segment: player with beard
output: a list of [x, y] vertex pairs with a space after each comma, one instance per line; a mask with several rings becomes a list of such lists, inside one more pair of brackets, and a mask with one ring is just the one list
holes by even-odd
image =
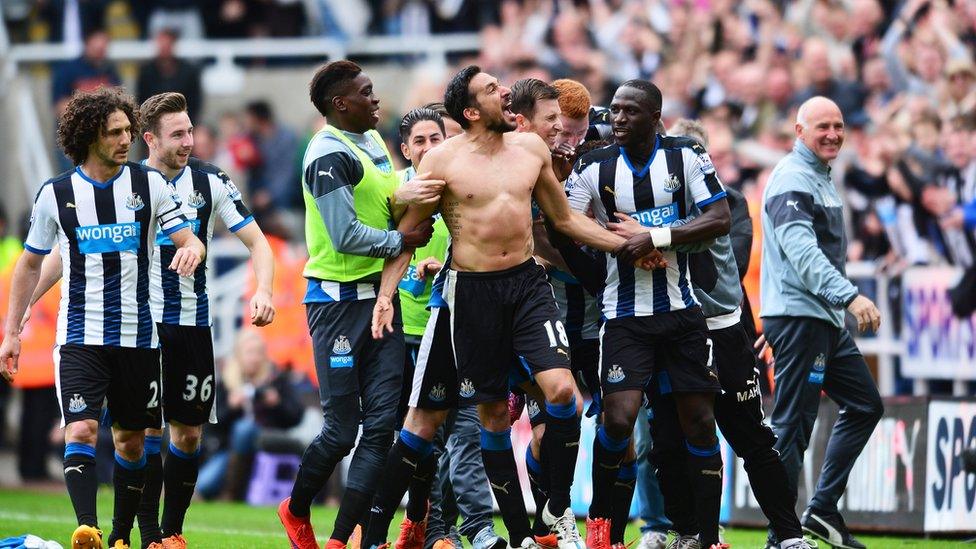
[[[510, 110], [510, 91], [475, 65], [462, 69], [448, 85], [444, 105], [467, 132], [428, 152], [419, 169], [447, 182], [439, 206], [452, 237], [452, 255], [443, 292], [450, 309], [450, 328], [458, 369], [418, 370], [413, 385], [420, 390], [434, 382], [446, 385], [448, 397], [439, 407], [411, 406], [400, 439], [390, 452], [381, 490], [375, 499], [365, 548], [383, 545], [389, 522], [420, 457], [429, 451], [431, 439], [451, 407], [477, 403], [482, 424], [482, 459], [513, 544], [523, 547], [535, 547], [521, 492], [511, 442], [507, 397], [512, 354], [524, 357], [545, 396], [550, 421], [542, 444], [551, 460], [550, 497], [543, 515], [562, 547], [582, 548], [569, 498], [579, 441], [579, 419], [576, 413], [575, 385], [569, 366], [568, 340], [543, 269], [532, 258], [531, 202], [533, 197], [558, 230], [599, 250], [615, 251], [627, 244], [584, 216], [570, 212], [563, 188], [552, 172], [551, 153], [543, 140], [531, 133], [514, 133], [514, 116]], [[408, 252], [386, 265], [374, 316], [374, 333], [393, 332], [392, 295], [411, 257]], [[410, 207], [401, 223], [406, 227], [428, 217], [438, 205]], [[629, 252], [620, 259], [629, 263], [637, 259]]]

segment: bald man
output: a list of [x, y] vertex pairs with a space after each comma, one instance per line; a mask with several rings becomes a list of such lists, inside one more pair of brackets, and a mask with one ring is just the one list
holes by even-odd
[[797, 113], [795, 147], [774, 169], [763, 195], [761, 220], [764, 233], [761, 278], [761, 315], [764, 320], [765, 336], [774, 350], [776, 382], [772, 426], [778, 438], [776, 446], [787, 469], [791, 493], [796, 498], [797, 480], [817, 415], [822, 390], [839, 405], [841, 413], [832, 430], [818, 484], [801, 520], [804, 530], [835, 547], [860, 549], [865, 547], [850, 534], [836, 505], [844, 492], [851, 469], [883, 413], [883, 404], [868, 367], [845, 325], [845, 308], [856, 318], [859, 331], [878, 328], [881, 318], [876, 306], [845, 277], [846, 243], [842, 201], [831, 179], [829, 163], [836, 158], [844, 141], [844, 121], [839, 107], [829, 99], [818, 95], [804, 102]]

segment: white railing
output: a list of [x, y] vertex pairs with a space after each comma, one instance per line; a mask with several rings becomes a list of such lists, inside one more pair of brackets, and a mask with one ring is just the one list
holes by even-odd
[[[175, 52], [178, 57], [191, 59], [214, 58], [221, 62], [229, 62], [236, 58], [259, 57], [263, 58], [278, 57], [324, 56], [330, 59], [338, 59], [350, 56], [422, 54], [442, 58], [448, 54], [477, 51], [481, 48], [481, 38], [475, 33], [450, 34], [418, 37], [404, 36], [376, 36], [355, 38], [346, 42], [324, 37], [275, 38], [211, 40], [182, 40], [177, 42]], [[64, 44], [43, 43], [16, 44], [10, 48], [10, 59], [16, 65], [27, 63], [65, 61], [79, 56], [77, 50]], [[141, 41], [113, 41], [109, 46], [108, 57], [114, 61], [151, 59], [156, 53], [153, 41]]]

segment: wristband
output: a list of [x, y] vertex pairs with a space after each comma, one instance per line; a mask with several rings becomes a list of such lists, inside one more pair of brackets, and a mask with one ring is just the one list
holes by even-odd
[[671, 243], [671, 228], [664, 228], [658, 227], [656, 228], [652, 228], [648, 230], [655, 248], [660, 249], [670, 247]]

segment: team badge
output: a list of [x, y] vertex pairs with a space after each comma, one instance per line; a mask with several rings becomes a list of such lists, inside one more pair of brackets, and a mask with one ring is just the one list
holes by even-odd
[[335, 341], [333, 347], [333, 353], [337, 355], [348, 355], [351, 351], [351, 344], [346, 336], [340, 335]]
[[[229, 179], [223, 179], [223, 183], [227, 192], [228, 196], [231, 200], [237, 200], [241, 198], [241, 193], [234, 183]], [[223, 171], [218, 175], [224, 176]]]
[[87, 408], [87, 404], [82, 396], [78, 394], [74, 394], [72, 398], [69, 400], [69, 404], [68, 411], [71, 413], [79, 413], [83, 411]]
[[812, 366], [812, 370], [809, 375], [808, 382], [818, 384], [822, 384], [824, 379], [824, 372], [826, 368], [826, 358], [824, 353], [819, 353], [815, 359]]
[[438, 383], [432, 387], [428, 395], [430, 400], [434, 402], [441, 402], [445, 400], [446, 396], [446, 386], [442, 383]]
[[199, 190], [195, 190], [189, 197], [188, 201], [188, 205], [195, 209], [203, 208], [206, 204], [206, 200]]
[[125, 206], [128, 210], [135, 211], [141, 210], [144, 206], [143, 200], [139, 194], [134, 192], [125, 199]]
[[530, 418], [535, 418], [540, 412], [540, 407], [538, 403], [534, 400], [529, 400], [527, 407], [527, 411]]
[[669, 174], [669, 178], [665, 181], [664, 188], [668, 193], [673, 193], [677, 191], [681, 188], [681, 184], [678, 178], [673, 174]]
[[610, 383], [617, 383], [623, 381], [625, 378], [625, 374], [620, 366], [615, 364], [609, 369], [607, 376], [607, 381]]
[[475, 390], [473, 383], [470, 379], [466, 378], [461, 382], [459, 393], [461, 397], [465, 398], [469, 398], [473, 397], [476, 391]]

